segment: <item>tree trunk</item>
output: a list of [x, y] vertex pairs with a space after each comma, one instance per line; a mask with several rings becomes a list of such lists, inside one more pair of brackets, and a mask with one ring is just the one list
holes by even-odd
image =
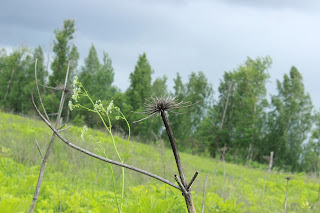
[[[228, 106], [229, 98], [231, 93], [232, 87], [232, 81], [229, 86], [228, 91], [226, 102], [224, 108], [221, 122], [219, 128], [219, 132], [217, 136], [216, 142], [217, 150], [219, 150], [219, 145], [221, 132], [225, 121], [225, 117]], [[220, 160], [222, 160], [222, 158], [220, 155]], [[226, 146], [225, 143], [224, 146]], [[224, 159], [224, 156], [223, 157]]]
[[270, 154], [269, 168], [269, 174], [271, 172], [273, 165], [273, 156], [274, 152], [272, 151]]
[[246, 158], [245, 165], [248, 165], [249, 160], [251, 155], [252, 149], [252, 143], [250, 143], [247, 156]]
[[7, 86], [6, 92], [4, 98], [5, 101], [9, 92], [10, 85], [13, 79], [14, 74], [15, 70], [16, 69], [13, 69], [11, 75], [10, 79]]

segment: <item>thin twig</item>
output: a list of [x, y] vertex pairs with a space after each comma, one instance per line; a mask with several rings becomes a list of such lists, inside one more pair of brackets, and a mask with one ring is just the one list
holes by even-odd
[[66, 126], [66, 124], [64, 124], [57, 129], [58, 130], [60, 130]]
[[37, 63], [38, 59], [36, 59], [35, 64], [35, 75], [36, 87], [39, 99], [41, 105], [45, 115], [48, 121], [50, 121], [50, 120], [43, 104], [39, 89], [38, 85], [37, 72]]
[[44, 87], [47, 88], [55, 90], [61, 90], [61, 89], [54, 87], [44, 85], [40, 84], [39, 85]]
[[68, 127], [58, 130], [58, 132], [62, 132], [69, 129], [71, 126], [68, 126]]
[[37, 147], [42, 158], [43, 161], [44, 159], [44, 158], [41, 151], [40, 147], [36, 139], [35, 138], [35, 142], [37, 146]]
[[181, 188], [169, 181], [163, 178], [151, 173], [141, 169], [126, 164], [111, 160], [95, 154], [86, 150], [71, 143], [61, 135], [59, 134], [58, 130], [53, 127], [45, 118], [38, 109], [34, 102], [33, 97], [32, 95], [32, 102], [36, 111], [41, 118], [48, 126], [63, 142], [69, 146], [90, 156], [98, 159], [102, 161], [116, 165], [122, 167], [135, 171], [148, 176], [154, 178], [171, 186], [181, 191], [182, 191]]
[[199, 173], [200, 172], [196, 171], [190, 182], [187, 186], [187, 190], [190, 190], [195, 180]]

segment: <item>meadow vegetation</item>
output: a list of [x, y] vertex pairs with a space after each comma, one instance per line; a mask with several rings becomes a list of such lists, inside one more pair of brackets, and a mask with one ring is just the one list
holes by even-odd
[[[222, 162], [216, 159], [203, 156], [195, 156], [185, 153], [180, 153], [188, 179], [193, 175], [192, 171], [198, 170], [200, 174], [193, 186], [193, 197], [197, 212], [201, 211], [202, 192], [205, 176], [209, 174], [205, 206], [205, 212], [283, 212], [286, 189], [286, 177], [290, 176], [288, 199], [288, 212], [319, 212], [320, 208], [317, 204], [318, 196], [319, 182], [316, 177], [304, 173], [290, 174], [279, 171], [275, 168], [269, 175], [267, 171], [268, 165], [254, 163], [249, 167]], [[117, 212], [109, 166], [104, 163], [69, 148], [57, 139], [49, 159], [37, 206], [36, 212]], [[34, 142], [36, 137], [42, 150], [46, 149], [47, 140], [52, 134], [45, 124], [37, 119], [0, 112], [0, 127], [1, 131], [0, 140], [0, 212], [25, 212], [30, 205], [42, 159]], [[125, 177], [126, 182], [123, 211], [128, 212], [186, 212], [185, 203], [180, 191], [142, 175], [127, 170]], [[115, 138], [121, 157], [130, 164], [162, 176], [173, 182], [176, 168], [172, 152], [164, 146], [162, 141], [153, 141], [148, 145], [134, 141], [127, 142], [120, 133]], [[72, 126], [69, 130], [61, 133], [73, 143], [96, 153], [101, 152], [93, 141], [81, 141], [81, 127]], [[101, 141], [110, 159], [117, 159], [111, 139], [104, 129], [100, 131], [89, 129], [89, 134]], [[121, 191], [121, 169], [113, 166], [118, 195]], [[264, 184], [266, 189], [263, 194]]]

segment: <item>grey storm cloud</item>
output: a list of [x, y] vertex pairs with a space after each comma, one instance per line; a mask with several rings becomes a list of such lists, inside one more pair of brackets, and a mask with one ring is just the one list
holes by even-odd
[[91, 1], [77, 0], [64, 1], [60, 0], [50, 1], [35, 0], [31, 1], [15, 0], [1, 0], [0, 5], [0, 47], [11, 48], [16, 48], [20, 45], [27, 45], [32, 48], [41, 45], [45, 51], [49, 51], [54, 37], [54, 29], [61, 28], [64, 19], [75, 19], [77, 31], [74, 42], [78, 48], [82, 62], [86, 56], [91, 44], [95, 45], [100, 55], [105, 51], [111, 56], [115, 70], [115, 84], [124, 91], [129, 85], [128, 79], [129, 75], [133, 70], [139, 54], [146, 52], [151, 65], [155, 71], [154, 77], [167, 75], [170, 88], [178, 71], [182, 76], [185, 82], [189, 75], [192, 71], [203, 71], [206, 75], [216, 91], [224, 71], [229, 71], [234, 69], [245, 61], [248, 56], [252, 58], [270, 55], [273, 60], [273, 65], [270, 71], [271, 78], [268, 84], [268, 93], [276, 94], [276, 79], [282, 80], [284, 74], [289, 72], [291, 65], [296, 66], [303, 75], [306, 89], [310, 94], [316, 106], [320, 108], [320, 96], [318, 92], [319, 88], [317, 80], [320, 76], [320, 38], [320, 1], [312, 0], [267, 0], [263, 1], [249, 0], [218, 0], [214, 1], [204, 0], [197, 1], [185, 0], [172, 1], [140, 0], [130, 0], [109, 1], [95, 0]]

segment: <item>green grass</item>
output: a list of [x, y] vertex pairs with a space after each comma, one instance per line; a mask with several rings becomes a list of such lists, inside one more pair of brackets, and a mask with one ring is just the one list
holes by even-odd
[[[264, 169], [255, 169], [233, 164], [225, 163], [226, 174], [224, 177], [224, 164], [218, 160], [181, 153], [181, 158], [186, 175], [189, 180], [196, 170], [200, 172], [193, 187], [193, 196], [197, 211], [201, 211], [202, 193], [205, 176], [209, 175], [206, 198], [205, 212], [283, 212], [286, 189], [286, 182], [285, 177], [290, 176], [288, 200], [288, 212], [308, 212], [313, 204], [317, 201], [319, 184], [318, 180], [303, 174], [290, 174], [278, 172], [266, 173]], [[56, 139], [46, 170], [35, 212], [89, 212], [117, 212], [110, 172], [108, 165], [72, 149]], [[52, 133], [44, 123], [38, 120], [0, 112], [0, 212], [27, 212], [32, 199], [41, 163], [41, 159], [33, 138], [37, 139], [44, 154]], [[184, 199], [180, 192], [153, 179], [126, 169], [125, 176], [125, 187], [124, 212], [186, 212]], [[171, 149], [163, 149], [158, 144], [148, 145], [135, 142], [127, 142], [116, 135], [115, 139], [120, 152], [126, 163], [154, 173], [174, 182], [173, 176], [177, 171]], [[83, 142], [80, 137], [81, 128], [72, 126], [69, 130], [62, 134], [73, 143], [101, 155], [94, 142]], [[113, 159], [117, 159], [112, 143], [106, 132], [90, 130], [90, 134], [103, 143], [109, 156]], [[121, 169], [114, 166], [118, 197], [121, 192]], [[262, 200], [264, 177], [266, 177], [264, 199]], [[320, 208], [317, 204], [311, 212], [319, 212]]]

